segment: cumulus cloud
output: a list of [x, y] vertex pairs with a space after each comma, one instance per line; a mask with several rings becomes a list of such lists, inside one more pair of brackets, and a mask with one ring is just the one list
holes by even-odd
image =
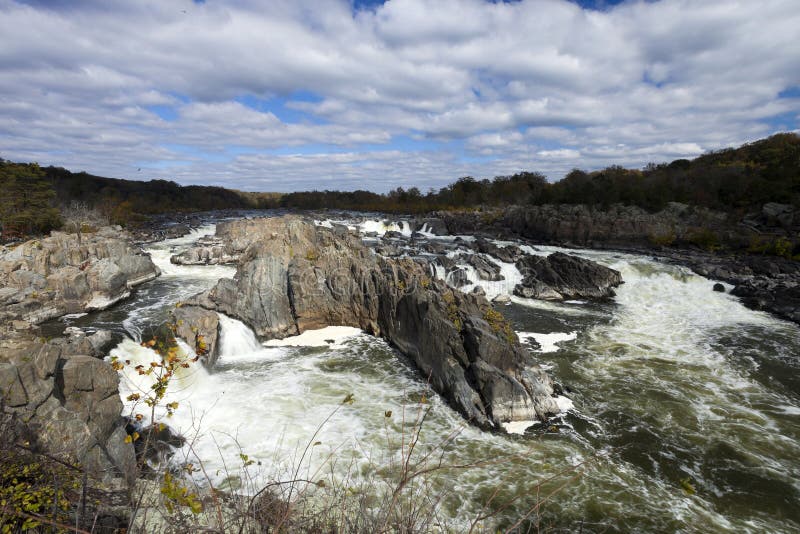
[[800, 20], [795, 0], [732, 3], [724, 0], [629, 1], [597, 11], [566, 0], [524, 0], [510, 3], [479, 0], [393, 0], [363, 9], [346, 0], [236, 0], [196, 3], [189, 0], [128, 2], [123, 0], [62, 2], [0, 0], [0, 157], [51, 164], [117, 177], [174, 179], [183, 183], [213, 183], [254, 190], [282, 190], [367, 187], [379, 190], [400, 186], [438, 187], [463, 175], [483, 177], [534, 169], [556, 179], [573, 168], [598, 168], [611, 164], [641, 166], [744, 142], [784, 129], [799, 127], [800, 45], [795, 36]]

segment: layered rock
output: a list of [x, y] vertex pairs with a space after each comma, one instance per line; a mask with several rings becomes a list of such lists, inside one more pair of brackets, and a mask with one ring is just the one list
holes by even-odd
[[97, 349], [106, 345], [108, 336], [100, 333], [88, 337], [82, 335], [58, 339], [45, 343], [23, 335], [0, 341], [0, 394], [4, 411], [14, 417], [30, 430], [29, 434], [35, 441], [31, 446], [42, 449], [52, 455], [69, 459], [85, 467], [91, 475], [104, 479], [123, 478], [129, 484], [136, 477], [136, 464], [133, 446], [126, 442], [125, 421], [120, 415], [123, 407], [118, 390], [119, 377], [116, 371], [101, 359], [105, 354]]
[[616, 293], [612, 290], [623, 282], [619, 272], [592, 261], [575, 256], [558, 252], [547, 256], [526, 256], [515, 264], [525, 278], [514, 289], [514, 293], [521, 297], [549, 300], [579, 299], [583, 298], [598, 299], [612, 297]]
[[229, 250], [225, 245], [222, 239], [214, 236], [205, 236], [198, 239], [197, 244], [191, 247], [179, 254], [171, 256], [170, 260], [172, 264], [187, 265], [202, 265], [235, 264], [238, 260], [239, 256], [237, 252]]
[[73, 234], [54, 232], [47, 238], [29, 241], [12, 248], [0, 248], [0, 323], [23, 322], [34, 324], [66, 314], [105, 308], [129, 296], [134, 286], [153, 279], [160, 274], [148, 255], [131, 245], [128, 235], [118, 227], [105, 227], [95, 233]]
[[497, 236], [515, 236], [527, 238], [539, 242], [570, 243], [575, 245], [596, 247], [601, 246], [612, 247], [649, 246], [678, 241], [691, 241], [701, 232], [712, 232], [722, 242], [747, 242], [747, 233], [733, 221], [729, 220], [726, 214], [678, 203], [670, 203], [663, 211], [651, 213], [635, 206], [613, 205], [605, 208], [566, 204], [533, 206], [515, 206], [481, 213], [471, 212], [443, 212], [438, 215], [445, 221], [450, 234], [483, 234]]
[[522, 348], [512, 329], [480, 294], [464, 294], [429, 276], [428, 267], [409, 259], [390, 259], [377, 256], [354, 237], [318, 227], [295, 216], [270, 219], [237, 221], [225, 224], [221, 233], [234, 249], [245, 247], [234, 280], [223, 279], [208, 293], [194, 300], [193, 304], [224, 313], [243, 321], [261, 338], [280, 338], [331, 325], [354, 326], [386, 339], [414, 362], [421, 373], [466, 418], [479, 426], [498, 428], [502, 421], [542, 419], [558, 411], [550, 378], [535, 366], [528, 351]]

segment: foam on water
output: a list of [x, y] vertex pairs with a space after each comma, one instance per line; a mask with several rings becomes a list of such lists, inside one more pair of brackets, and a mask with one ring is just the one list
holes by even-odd
[[273, 347], [289, 346], [294, 347], [339, 347], [343, 341], [359, 335], [363, 333], [360, 329], [352, 327], [340, 326], [331, 326], [320, 329], [306, 331], [299, 335], [289, 337], [282, 339], [270, 340], [264, 343], [264, 346]]
[[382, 220], [366, 220], [357, 225], [361, 233], [375, 233], [379, 235], [383, 235], [387, 232], [391, 231], [398, 232], [407, 237], [411, 236], [412, 232], [410, 224], [406, 221], [400, 221], [398, 222]]
[[574, 340], [577, 336], [577, 332], [563, 332], [545, 333], [523, 332], [516, 332], [521, 342], [531, 339], [535, 340], [539, 345], [539, 349], [536, 351], [544, 353], [555, 352], [560, 349], [559, 344], [566, 341]]

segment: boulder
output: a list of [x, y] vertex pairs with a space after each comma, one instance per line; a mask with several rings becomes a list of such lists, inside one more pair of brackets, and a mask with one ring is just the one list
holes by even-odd
[[440, 218], [432, 217], [417, 219], [414, 231], [431, 233], [438, 236], [447, 235], [447, 227], [444, 221]]
[[234, 221], [224, 231], [243, 246], [246, 227], [248, 242], [233, 280], [222, 280], [206, 294], [198, 298], [205, 306], [243, 321], [262, 339], [280, 338], [331, 325], [354, 326], [385, 339], [413, 361], [421, 374], [456, 409], [472, 423], [485, 428], [499, 428], [502, 422], [521, 419], [545, 418], [558, 411], [550, 378], [536, 367], [529, 352], [523, 348], [506, 320], [479, 294], [464, 294], [431, 277], [428, 266], [407, 258], [392, 259], [373, 254], [360, 240], [349, 235], [342, 236], [294, 216], [244, 221], [239, 229]]
[[190, 303], [176, 308], [171, 312], [172, 322], [175, 326], [175, 335], [181, 338], [192, 347], [205, 365], [211, 367], [217, 361], [219, 350], [219, 334], [220, 330], [219, 315], [215, 312]]
[[498, 259], [503, 262], [512, 264], [521, 259], [525, 254], [517, 245], [508, 245], [501, 247], [483, 238], [478, 238], [473, 243], [473, 248], [478, 252], [486, 254]]
[[589, 260], [558, 252], [546, 257], [540, 256], [528, 256], [516, 263], [517, 267], [524, 276], [523, 281], [515, 287], [514, 294], [522, 297], [546, 300], [558, 300], [583, 298], [600, 299], [614, 296], [613, 288], [621, 284], [622, 280], [619, 272]]
[[449, 285], [458, 288], [462, 287], [471, 283], [468, 278], [466, 270], [460, 267], [455, 267], [447, 272], [446, 279]]
[[119, 377], [109, 364], [101, 359], [91, 343], [96, 335], [59, 338], [46, 342], [23, 336], [0, 341], [0, 396], [7, 412], [23, 422], [33, 441], [32, 445], [48, 453], [84, 465], [91, 475], [107, 481], [120, 479], [129, 484], [135, 480], [137, 473], [133, 445], [125, 442], [124, 422], [120, 415], [123, 408], [118, 389]]

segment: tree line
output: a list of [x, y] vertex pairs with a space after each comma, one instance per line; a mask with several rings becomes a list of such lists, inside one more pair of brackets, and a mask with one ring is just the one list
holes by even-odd
[[73, 201], [80, 201], [102, 213], [111, 223], [134, 224], [153, 214], [228, 209], [258, 209], [277, 208], [300, 209], [335, 209], [397, 213], [422, 213], [437, 210], [474, 208], [482, 206], [561, 204], [584, 204], [603, 207], [618, 203], [638, 206], [651, 211], [661, 210], [668, 202], [679, 202], [725, 211], [746, 211], [770, 201], [800, 206], [800, 135], [784, 133], [738, 147], [708, 153], [693, 160], [679, 159], [670, 163], [650, 164], [641, 170], [613, 166], [590, 172], [574, 169], [559, 181], [550, 182], [539, 172], [526, 172], [480, 180], [467, 176], [437, 190], [399, 187], [385, 194], [368, 191], [310, 191], [285, 194], [244, 192], [214, 186], [183, 186], [168, 180], [135, 181], [100, 177], [81, 172], [74, 173], [62, 168], [0, 160], [0, 225], [5, 236], [43, 233], [60, 226], [60, 208]]
[[551, 183], [539, 172], [527, 172], [481, 180], [466, 176], [445, 187], [423, 193], [417, 188], [405, 189], [401, 187], [382, 195], [367, 191], [316, 191], [291, 193], [274, 200], [274, 207], [306, 209], [333, 208], [370, 211], [399, 212], [419, 212], [487, 206], [559, 204], [583, 204], [605, 207], [618, 203], [638, 206], [653, 212], [662, 209], [670, 202], [679, 202], [725, 211], [742, 211], [771, 202], [791, 204], [800, 207], [800, 137], [792, 133], [784, 133], [738, 147], [708, 153], [693, 160], [679, 159], [670, 163], [650, 164], [643, 169], [631, 169], [615, 166], [592, 172], [574, 169], [562, 179]]

